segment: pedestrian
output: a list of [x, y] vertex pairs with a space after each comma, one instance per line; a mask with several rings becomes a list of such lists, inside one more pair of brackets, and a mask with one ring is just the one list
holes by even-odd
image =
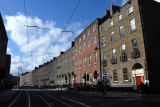
[[145, 86], [145, 91], [146, 97], [148, 97], [150, 92], [150, 88], [148, 83], [147, 81], [145, 85], [144, 88]]
[[101, 82], [101, 91], [104, 96], [105, 94], [105, 87], [104, 82]]
[[141, 81], [140, 85], [142, 97], [143, 97], [143, 95], [145, 90], [144, 83]]
[[96, 86], [97, 91], [97, 95], [100, 88], [100, 83], [101, 85], [100, 80], [98, 80], [98, 82]]

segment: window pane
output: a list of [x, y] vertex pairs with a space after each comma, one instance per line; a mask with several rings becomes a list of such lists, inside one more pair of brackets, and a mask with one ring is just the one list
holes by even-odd
[[96, 30], [96, 25], [94, 25], [93, 28], [93, 32], [97, 31]]
[[126, 50], [125, 44], [121, 45], [121, 48], [123, 51]]
[[123, 78], [124, 80], [128, 80], [128, 72], [127, 68], [123, 68]]
[[122, 20], [122, 15], [119, 15], [118, 18], [119, 21]]
[[85, 41], [83, 44], [83, 50], [85, 50]]
[[101, 30], [102, 34], [104, 31], [104, 27], [102, 27]]
[[134, 18], [130, 20], [130, 31], [132, 32], [136, 30], [135, 19]]
[[113, 70], [113, 77], [115, 82], [119, 81], [118, 80], [117, 75], [117, 71], [115, 70]]
[[88, 37], [90, 34], [90, 28], [88, 31]]
[[103, 37], [102, 40], [102, 46], [105, 46], [105, 37]]
[[119, 30], [120, 37], [124, 37], [124, 30], [122, 25], [121, 27], [120, 25]]
[[93, 42], [95, 45], [96, 41], [96, 35], [94, 35], [94, 40]]
[[94, 56], [94, 63], [97, 63], [97, 53], [95, 51]]
[[83, 40], [85, 40], [85, 34], [83, 34]]
[[114, 42], [115, 40], [114, 36], [114, 32], [111, 32], [111, 42]]
[[133, 12], [133, 6], [131, 6], [128, 10], [128, 12], [129, 14]]
[[88, 47], [90, 47], [90, 40], [88, 40]]
[[137, 39], [133, 39], [132, 42], [132, 46], [133, 50], [136, 49], [138, 49], [138, 46]]

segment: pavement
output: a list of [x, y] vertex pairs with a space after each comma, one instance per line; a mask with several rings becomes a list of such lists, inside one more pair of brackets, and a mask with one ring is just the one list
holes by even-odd
[[[88, 96], [92, 96], [107, 97], [114, 97], [119, 98], [117, 97], [121, 98], [125, 97], [123, 98], [128, 97], [137, 97], [141, 98], [142, 96], [141, 95], [141, 91], [127, 91], [129, 92], [125, 91], [105, 91], [105, 95], [104, 95], [100, 92], [98, 92], [98, 95], [96, 91], [89, 91], [85, 92], [83, 91], [79, 91], [79, 94], [82, 94]], [[160, 94], [152, 94], [152, 92], [149, 96], [149, 98], [156, 98], [160, 99]], [[72, 91], [70, 92], [77, 93], [78, 93], [78, 91]], [[144, 93], [144, 99], [146, 97]]]

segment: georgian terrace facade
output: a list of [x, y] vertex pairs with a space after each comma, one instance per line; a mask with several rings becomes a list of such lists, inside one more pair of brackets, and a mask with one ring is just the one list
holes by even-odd
[[[155, 43], [150, 40], [152, 36], [152, 40], [154, 41], [154, 37], [158, 42], [160, 40], [157, 36], [158, 32], [151, 36], [151, 32], [155, 32], [154, 30], [147, 21], [150, 21], [146, 19], [152, 19], [153, 15], [152, 17], [150, 13], [148, 16], [146, 15], [148, 11], [156, 12], [155, 11], [154, 5], [156, 5], [156, 8], [160, 8], [160, 4], [155, 2], [156, 1], [144, 0], [129, 0], [124, 6], [120, 7], [112, 5], [111, 7], [110, 16], [99, 26], [100, 34], [100, 39], [102, 43], [103, 41], [103, 51], [101, 51], [101, 55], [107, 64], [104, 67], [104, 73], [105, 73], [109, 83], [111, 87], [131, 87], [134, 89], [138, 89], [141, 81], [145, 83], [146, 82], [150, 82], [150, 85], [154, 84], [156, 84], [150, 81], [157, 80], [157, 79], [152, 77], [151, 73], [157, 72], [153, 70], [159, 66], [153, 62], [155, 61], [154, 57], [158, 58], [155, 52], [158, 50], [153, 47], [159, 44], [157, 42]], [[152, 14], [156, 16], [154, 17], [160, 17], [155, 14]], [[151, 64], [150, 64], [152, 59], [153, 64], [155, 65]], [[152, 58], [148, 58], [151, 56], [152, 54]], [[144, 29], [144, 25], [145, 27], [147, 29]], [[152, 69], [149, 68], [152, 66]], [[153, 5], [148, 5], [151, 4]], [[158, 20], [157, 23], [159, 22]]]

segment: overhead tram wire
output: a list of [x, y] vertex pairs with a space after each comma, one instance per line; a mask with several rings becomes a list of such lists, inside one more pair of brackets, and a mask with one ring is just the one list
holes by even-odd
[[[75, 12], [79, 5], [81, 1], [82, 0], [79, 0], [77, 4], [70, 17], [68, 21], [67, 22], [66, 26], [64, 28], [64, 32], [67, 27], [69, 23]], [[54, 45], [55, 47], [61, 37], [63, 33], [63, 31], [55, 43], [56, 44]], [[74, 32], [68, 31], [69, 32], [73, 33]]]
[[[81, 1], [82, 0], [79, 0], [71, 15], [68, 21], [67, 22], [66, 26], [65, 26], [63, 31], [61, 31], [61, 34], [55, 43], [56, 44], [52, 47], [55, 47], [61, 37], [64, 32], [70, 32], [74, 34], [76, 34], [70, 30], [66, 31], [65, 31], [69, 23], [73, 16], [76, 11], [76, 10], [78, 7]], [[49, 55], [48, 54], [48, 56], [49, 56]]]
[[[1, 7], [7, 14], [8, 12], [8, 14], [13, 16], [13, 14], [11, 13], [6, 9], [4, 7], [0, 5], [0, 9]], [[26, 25], [23, 23], [15, 17], [15, 18], [17, 21], [18, 22], [24, 26]]]
[[[24, 5], [24, 9], [26, 20], [26, 25], [23, 26], [28, 26], [27, 18], [26, 5], [25, 0], [23, 0]], [[26, 28], [27, 36], [27, 63], [28, 61], [28, 27]]]

